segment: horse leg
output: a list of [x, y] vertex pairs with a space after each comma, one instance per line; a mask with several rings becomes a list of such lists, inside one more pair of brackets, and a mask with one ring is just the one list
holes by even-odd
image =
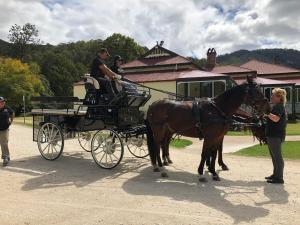
[[[161, 141], [163, 138], [163, 132], [160, 127], [154, 126], [153, 131], [153, 150], [154, 154], [155, 162], [153, 165], [154, 169], [154, 172], [160, 172], [159, 167], [163, 167], [160, 155], [160, 151]], [[157, 165], [156, 163], [157, 161]]]
[[215, 170], [215, 165], [217, 153], [218, 148], [217, 150], [217, 148], [213, 150], [212, 153], [212, 157], [211, 164], [209, 170], [210, 173], [212, 173], [213, 179], [213, 180], [218, 181], [220, 181], [220, 179], [218, 175]]
[[167, 160], [167, 156], [166, 158], [167, 152], [167, 146], [166, 146], [168, 143], [167, 144], [165, 139], [161, 144], [162, 152], [163, 165], [168, 166], [169, 164]]
[[172, 164], [173, 162], [170, 157], [169, 152], [169, 145], [172, 137], [171, 133], [167, 139], [166, 146], [166, 156], [168, 164]]
[[220, 145], [219, 144], [218, 153], [218, 164], [221, 166], [222, 170], [226, 171], [229, 170], [229, 169], [225, 163], [224, 164], [222, 155], [223, 147], [223, 138], [222, 141]]
[[[209, 151], [210, 149], [206, 141], [204, 140], [201, 156], [201, 160], [198, 168], [198, 173], [201, 177], [203, 175], [205, 162], [209, 156]], [[204, 182], [206, 182], [206, 179], [200, 177], [199, 181]]]
[[212, 156], [208, 155], [206, 161], [206, 165], [209, 169], [210, 168], [211, 162], [211, 157]]

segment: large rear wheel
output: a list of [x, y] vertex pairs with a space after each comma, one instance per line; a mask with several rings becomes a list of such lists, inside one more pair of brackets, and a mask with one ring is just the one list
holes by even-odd
[[52, 160], [52, 161], [58, 158], [62, 154], [64, 146], [64, 138], [62, 132], [58, 126], [52, 123], [44, 123], [39, 130], [37, 140], [38, 146], [41, 156], [47, 160]]
[[105, 169], [111, 169], [117, 166], [121, 161], [123, 157], [124, 153], [124, 149], [121, 137], [119, 136], [117, 132], [111, 129], [104, 129], [95, 133], [95, 134], [92, 139], [91, 146], [91, 150], [92, 156], [97, 165]]

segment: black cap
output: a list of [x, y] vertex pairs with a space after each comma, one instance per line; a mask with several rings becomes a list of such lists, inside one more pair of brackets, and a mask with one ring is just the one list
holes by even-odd
[[5, 100], [5, 98], [1, 96], [0, 97], [0, 102], [6, 101]]
[[116, 55], [114, 58], [115, 62], [116, 60], [120, 60], [123, 61], [122, 57], [120, 55]]
[[107, 53], [108, 55], [109, 57], [110, 55], [107, 49], [105, 48], [101, 48], [99, 51], [99, 53]]

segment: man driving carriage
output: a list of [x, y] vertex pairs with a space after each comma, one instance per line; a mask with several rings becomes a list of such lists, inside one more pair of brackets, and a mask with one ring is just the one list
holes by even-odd
[[115, 97], [116, 95], [115, 91], [113, 89], [111, 81], [112, 80], [121, 78], [121, 76], [112, 71], [105, 65], [104, 60], [108, 59], [109, 55], [110, 56], [106, 48], [101, 48], [97, 54], [97, 56], [93, 61], [91, 68], [91, 74], [90, 72], [91, 77], [94, 77], [99, 83], [101, 85], [105, 88], [111, 99]]

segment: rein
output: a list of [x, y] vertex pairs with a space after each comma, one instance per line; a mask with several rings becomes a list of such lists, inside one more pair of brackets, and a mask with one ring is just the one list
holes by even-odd
[[136, 82], [130, 80], [126, 78], [123, 78], [123, 80], [127, 82], [135, 85], [138, 86], [152, 90], [165, 94], [181, 99], [191, 100], [195, 100], [197, 98], [190, 96], [185, 96], [177, 94], [172, 92], [166, 91], [159, 89], [158, 89], [151, 87], [146, 86]]

